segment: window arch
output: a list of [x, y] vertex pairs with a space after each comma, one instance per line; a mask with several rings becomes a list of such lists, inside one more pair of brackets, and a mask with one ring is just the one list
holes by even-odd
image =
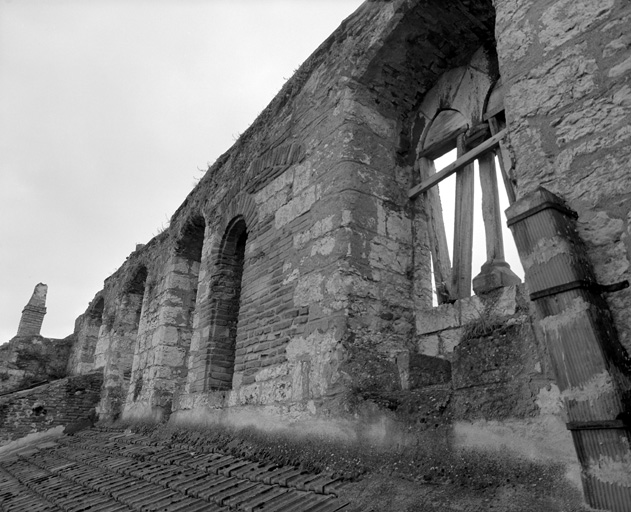
[[104, 311], [104, 297], [99, 297], [95, 303], [94, 306], [89, 309], [89, 317], [99, 328], [102, 323], [102, 319]]
[[221, 241], [216, 258], [216, 262], [210, 285], [211, 303], [211, 331], [208, 348], [208, 361], [206, 383], [208, 389], [215, 390], [227, 390], [232, 388], [236, 347], [237, 329], [240, 309], [242, 280], [245, 260], [245, 253], [247, 238], [247, 228], [244, 218], [239, 216], [230, 222]]
[[190, 219], [183, 230], [180, 238], [177, 243], [176, 250], [177, 255], [191, 261], [197, 262], [201, 261], [205, 230], [206, 224], [203, 216], [199, 215]]
[[[139, 265], [134, 271], [125, 288], [124, 300], [125, 308], [131, 314], [129, 318], [133, 320], [129, 327], [130, 339], [131, 345], [128, 349], [132, 352], [128, 355], [133, 356], [134, 347], [138, 333], [144, 303], [146, 283], [148, 275], [148, 271], [146, 265]], [[131, 367], [131, 357], [129, 363], [129, 370]]]
[[[520, 283], [519, 277], [513, 273], [505, 259], [499, 200], [500, 196], [495, 169], [495, 148], [503, 135], [501, 93], [491, 93], [487, 102], [490, 108], [486, 117], [488, 122], [481, 122], [469, 127], [464, 115], [454, 109], [445, 109], [438, 112], [427, 127], [419, 145], [417, 164], [421, 181], [418, 190], [426, 192], [426, 206], [433, 275], [433, 288], [438, 304], [470, 296], [472, 284], [475, 294], [485, 293], [499, 287]], [[479, 169], [481, 196], [481, 208], [486, 246], [486, 260], [479, 274], [472, 279], [474, 203], [474, 161]], [[450, 259], [440, 194], [437, 187], [438, 183], [455, 173], [454, 225], [453, 263]], [[434, 161], [453, 149], [457, 150], [451, 162], [437, 173]], [[510, 180], [504, 179], [510, 200], [512, 190]], [[506, 178], [502, 160], [500, 160], [502, 175]]]
[[457, 110], [451, 109], [444, 109], [437, 113], [424, 134], [421, 146], [422, 150], [418, 156], [434, 159], [456, 148], [458, 136], [465, 133], [470, 125], [464, 115]]
[[[451, 302], [455, 297], [466, 296], [466, 291], [470, 286], [471, 277], [470, 262], [471, 255], [470, 238], [462, 236], [462, 231], [472, 227], [456, 221], [454, 232], [453, 268], [448, 246], [447, 232], [444, 223], [443, 206], [438, 188], [434, 187], [427, 191], [427, 210], [430, 220], [428, 224], [433, 274], [433, 287], [438, 303]], [[468, 119], [456, 109], [444, 109], [438, 111], [424, 133], [419, 147], [418, 164], [421, 180], [426, 180], [432, 177], [436, 172], [434, 161], [455, 150], [457, 155], [463, 154], [465, 146], [464, 139], [469, 127]], [[467, 212], [473, 208], [473, 196], [462, 192], [464, 190], [473, 190], [473, 177], [471, 172], [454, 177], [457, 182], [453, 187], [459, 192], [460, 200], [454, 200], [455, 212], [455, 219], [467, 217]]]
[[96, 349], [101, 328], [102, 328], [105, 305], [104, 296], [98, 295], [92, 302], [87, 311], [79, 331], [77, 344], [73, 349], [73, 353], [70, 371], [77, 374], [82, 374], [94, 370], [96, 361]]

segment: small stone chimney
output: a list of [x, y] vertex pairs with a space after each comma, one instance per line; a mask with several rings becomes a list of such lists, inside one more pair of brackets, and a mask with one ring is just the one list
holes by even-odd
[[46, 313], [46, 309], [45, 305], [48, 286], [40, 282], [35, 288], [30, 300], [23, 310], [21, 319], [18, 330], [17, 336], [35, 336], [40, 335], [40, 331], [44, 317]]

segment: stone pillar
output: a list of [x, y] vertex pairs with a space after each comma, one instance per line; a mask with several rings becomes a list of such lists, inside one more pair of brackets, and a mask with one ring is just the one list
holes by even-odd
[[183, 388], [187, 378], [188, 369], [187, 365], [192, 334], [200, 263], [192, 259], [175, 254], [165, 268], [162, 279], [149, 307], [143, 310], [138, 329], [137, 340], [135, 344], [130, 385], [122, 418], [140, 418], [162, 420], [170, 415], [174, 393]]
[[601, 286], [597, 283], [584, 247], [575, 229], [576, 214], [565, 206], [562, 200], [542, 187], [513, 203], [507, 211], [509, 225], [514, 234], [531, 299], [535, 305], [567, 414], [567, 427], [571, 432], [582, 469], [582, 479], [587, 500], [592, 507], [618, 512], [628, 511], [631, 500], [631, 426], [629, 420], [631, 409], [631, 362], [618, 340], [608, 307], [601, 295]]
[[495, 165], [495, 152], [488, 152], [478, 158], [482, 197], [482, 207], [485, 232], [487, 261], [482, 265], [481, 272], [471, 281], [475, 295], [483, 294], [501, 287], [511, 286], [521, 283], [519, 277], [510, 269], [510, 265], [505, 261], [503, 238], [501, 224], [502, 220], [499, 202], [499, 193]]
[[23, 310], [17, 334], [17, 336], [36, 336], [40, 335], [40, 331], [44, 317], [46, 313], [46, 309], [45, 305], [48, 286], [40, 282], [35, 288], [33, 293], [28, 303]]

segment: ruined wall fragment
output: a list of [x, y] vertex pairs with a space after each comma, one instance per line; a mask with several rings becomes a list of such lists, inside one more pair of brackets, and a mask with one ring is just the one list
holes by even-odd
[[39, 283], [35, 288], [33, 293], [28, 303], [23, 310], [18, 330], [17, 336], [39, 336], [41, 328], [46, 311], [45, 303], [46, 305], [47, 285]]
[[0, 396], [0, 446], [4, 445], [33, 433], [45, 431], [60, 426], [67, 427], [81, 423], [85, 425], [91, 425], [96, 420], [95, 406], [99, 400], [102, 380], [102, 375], [98, 373], [66, 378], [28, 390], [20, 391]]
[[[497, 2], [498, 50], [501, 74], [506, 85], [506, 106], [519, 195], [523, 196], [541, 186], [560, 196], [579, 215], [578, 232], [584, 241], [598, 281], [603, 284], [618, 283], [629, 279], [628, 213], [630, 206], [628, 196], [631, 185], [628, 164], [630, 158], [631, 90], [628, 83], [630, 68], [629, 24], [631, 13], [626, 2], [614, 0], [599, 3], [558, 1], [550, 2], [525, 0], [520, 2]], [[606, 299], [611, 309], [621, 341], [628, 351], [631, 347], [629, 312], [631, 292], [627, 289], [607, 294]], [[528, 45], [517, 45], [523, 39]]]
[[[627, 6], [620, 0], [609, 0], [595, 7], [590, 2], [474, 1], [463, 4], [399, 1], [366, 3], [318, 49], [240, 139], [210, 169], [173, 216], [169, 229], [153, 247], [145, 247], [105, 283], [103, 313], [93, 362], [111, 376], [111, 389], [127, 390], [122, 415], [128, 418], [164, 419], [172, 411], [178, 421], [226, 420], [231, 417], [257, 424], [274, 416], [275, 425], [318, 417], [349, 417], [360, 409], [351, 409], [349, 395], [382, 421], [404, 393], [440, 385], [440, 404], [453, 400], [457, 430], [480, 435], [488, 425], [513, 434], [527, 432], [521, 447], [541, 454], [545, 436], [566, 442], [570, 437], [558, 420], [564, 413], [552, 376], [549, 360], [537, 337], [541, 325], [531, 322], [527, 287], [503, 287], [493, 296], [469, 298], [432, 308], [426, 212], [422, 200], [410, 205], [406, 193], [418, 180], [415, 170], [416, 148], [427, 125], [441, 108], [470, 108], [470, 123], [482, 122], [486, 90], [501, 76], [505, 91], [512, 181], [520, 198], [543, 183], [564, 197], [579, 214], [578, 230], [600, 283], [624, 282], [628, 272], [628, 100]], [[236, 294], [224, 250], [233, 226], [244, 223], [247, 240], [239, 270], [242, 274], [239, 304], [226, 309], [221, 301]], [[147, 265], [148, 274], [138, 326], [131, 318], [139, 303], [125, 299], [124, 284], [139, 261]], [[628, 290], [606, 295], [624, 346], [628, 346]], [[118, 355], [118, 347], [135, 345], [129, 382]], [[365, 398], [378, 390], [394, 395], [380, 402]], [[191, 229], [197, 232], [194, 250], [185, 248]], [[235, 343], [218, 349], [217, 341], [234, 335]], [[419, 373], [432, 362], [439, 369], [429, 375]], [[418, 113], [425, 101], [432, 112]]]
[[[529, 205], [543, 188], [555, 194], [556, 201], [566, 205], [579, 219], [568, 235], [564, 222], [554, 236], [545, 233], [542, 221], [526, 236], [522, 233], [522, 245], [527, 248], [522, 259], [535, 291], [540, 290], [537, 302], [542, 317], [541, 324], [555, 364], [559, 387], [563, 393], [577, 451], [582, 464], [587, 499], [594, 506], [624, 511], [629, 501], [629, 482], [613, 478], [607, 468], [615, 467], [628, 474], [623, 468], [628, 462], [628, 426], [614, 418], [623, 418], [630, 374], [627, 362], [629, 351], [629, 289], [624, 287], [629, 278], [627, 231], [630, 185], [628, 169], [629, 156], [628, 129], [631, 119], [628, 84], [629, 68], [628, 22], [631, 12], [627, 3], [614, 0], [599, 3], [556, 1], [497, 2], [499, 40], [514, 39], [518, 33], [528, 40], [528, 52], [520, 52], [508, 45], [498, 48], [501, 72], [507, 83], [506, 104], [518, 196]], [[600, 459], [596, 452], [607, 444], [607, 455]], [[565, 270], [552, 272], [564, 260], [567, 264]], [[581, 356], [573, 351], [584, 344]], [[540, 288], [550, 288], [549, 297]], [[600, 421], [602, 429], [593, 427]]]

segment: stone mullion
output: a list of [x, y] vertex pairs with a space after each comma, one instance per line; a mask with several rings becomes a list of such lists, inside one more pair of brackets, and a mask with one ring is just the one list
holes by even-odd
[[482, 195], [482, 212], [485, 231], [487, 263], [496, 260], [504, 261], [504, 252], [503, 239], [501, 227], [501, 218], [499, 202], [499, 191], [494, 160], [495, 156], [491, 151], [478, 158], [480, 180]]
[[[452, 295], [452, 285], [451, 281], [452, 277], [450, 260], [445, 230], [443, 213], [438, 186], [434, 186], [425, 193], [425, 206], [428, 217], [428, 230], [433, 267], [435, 287], [438, 301], [439, 304], [450, 300]], [[433, 161], [422, 156], [418, 161], [419, 169], [421, 180], [425, 180], [435, 173], [435, 169]]]
[[[459, 171], [456, 176], [456, 198], [455, 205], [452, 283], [453, 298], [463, 298], [471, 296], [472, 264], [473, 234], [474, 177], [473, 164], [469, 164]], [[464, 135], [460, 135], [457, 140], [457, 148], [458, 156], [465, 154], [466, 150], [464, 139]]]
[[509, 264], [505, 261], [503, 239], [501, 223], [502, 219], [499, 202], [499, 192], [494, 152], [487, 152], [479, 157], [479, 168], [482, 197], [482, 210], [486, 243], [486, 261], [482, 266], [481, 272], [472, 280], [474, 294], [483, 294], [498, 288], [517, 284], [522, 281], [511, 270]]
[[[512, 166], [512, 162], [507, 148], [506, 147], [504, 142], [499, 142], [499, 148], [498, 155], [497, 155], [501, 173], [508, 199], [509, 205], [512, 205], [516, 199], [516, 194], [514, 186], [510, 178], [510, 174]], [[495, 116], [488, 119], [490, 130], [493, 136], [505, 128], [505, 124], [501, 124]]]

